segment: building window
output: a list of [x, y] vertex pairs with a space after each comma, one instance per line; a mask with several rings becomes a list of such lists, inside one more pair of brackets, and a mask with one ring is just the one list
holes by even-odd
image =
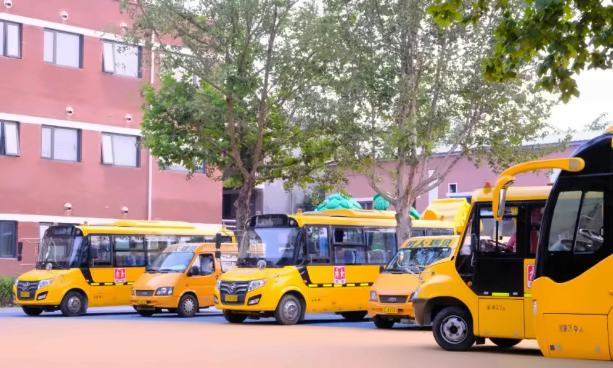
[[449, 183], [448, 186], [448, 193], [457, 193], [457, 183]]
[[47, 159], [78, 162], [80, 161], [81, 141], [81, 131], [76, 129], [65, 128], [46, 126], [42, 126], [42, 138], [41, 157]]
[[[163, 168], [162, 167], [160, 162], [160, 168], [162, 168], [162, 170], [168, 171], [187, 172], [188, 172], [188, 170], [182, 163], [176, 164], [178, 163], [172, 163], [167, 166], [167, 167]], [[197, 165], [195, 170], [193, 171], [196, 173], [204, 173], [205, 171], [205, 166], [202, 164], [198, 165]]]
[[107, 165], [139, 167], [140, 154], [139, 143], [139, 137], [135, 136], [121, 135], [116, 134], [102, 133], [102, 163]]
[[15, 156], [19, 155], [20, 147], [19, 130], [19, 126], [17, 122], [0, 121], [0, 155], [9, 156]]
[[46, 29], [44, 31], [44, 61], [50, 63], [62, 66], [77, 68], [83, 68], [83, 36], [78, 34], [69, 33]]
[[0, 56], [15, 58], [21, 58], [21, 39], [22, 41], [21, 32], [21, 24], [4, 21], [0, 19]]
[[0, 221], [0, 258], [16, 258], [17, 228], [17, 223], [13, 221]]
[[103, 71], [110, 74], [140, 78], [141, 76], [141, 56], [142, 48], [139, 46], [135, 46], [109, 41], [103, 41]]

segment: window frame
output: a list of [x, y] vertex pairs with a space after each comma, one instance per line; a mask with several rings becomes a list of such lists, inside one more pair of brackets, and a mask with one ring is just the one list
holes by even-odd
[[[102, 132], [100, 138], [101, 136], [101, 164], [107, 166], [111, 166], [137, 168], [141, 168], [141, 150], [140, 146], [141, 142], [141, 137], [134, 135], [120, 134], [116, 133]], [[135, 138], [135, 155], [136, 153], [135, 161], [135, 165], [124, 165], [115, 163], [115, 156], [113, 150], [114, 145], [113, 140], [114, 135], [115, 136]], [[104, 157], [104, 136], [109, 136], [111, 139], [111, 153], [113, 158], [111, 163], [105, 162]]]
[[[61, 31], [56, 29], [50, 28], [43, 28], [43, 60], [45, 63], [67, 68], [78, 69], [84, 69], [84, 35], [82, 34], [71, 32]], [[79, 49], [78, 51], [79, 55], [79, 59], [78, 66], [67, 65], [59, 64], [57, 62], [57, 34], [59, 33], [78, 37], [78, 41]], [[53, 52], [53, 61], [46, 61], [44, 55], [44, 50], [45, 46], [44, 37], [45, 32], [49, 32], [53, 33], [53, 46], [52, 44]]]
[[[15, 157], [19, 157], [21, 152], [20, 141], [20, 123], [15, 121], [10, 121], [0, 120], [0, 156]], [[8, 154], [6, 152], [6, 133], [5, 124], [15, 124], [16, 129], [16, 133], [17, 153], [13, 154], [12, 153]]]
[[[2, 36], [2, 47], [0, 50], [0, 57], [3, 57], [15, 59], [22, 59], [23, 34], [23, 26], [21, 23], [13, 22], [2, 19], [0, 19], [0, 28], [1, 26], [3, 31]], [[7, 55], [8, 45], [8, 25], [13, 25], [17, 26], [18, 30], [18, 56]]]
[[6, 255], [4, 255], [2, 250], [5, 246], [2, 241], [3, 237], [4, 236], [0, 236], [0, 259], [16, 259], [17, 257], [18, 230], [18, 222], [9, 220], [0, 220], [0, 225], [7, 224], [12, 225], [12, 237], [11, 244], [7, 245], [7, 250], [8, 250]]
[[[102, 42], [102, 59], [101, 68], [102, 72], [109, 75], [138, 79], [142, 79], [143, 71], [143, 47], [140, 45], [136, 45], [124, 42], [116, 41], [115, 40], [103, 39]], [[137, 76], [122, 73], [117, 71], [117, 65], [115, 62], [116, 45], [135, 47], [137, 48]], [[104, 44], [111, 44], [113, 48], [113, 70], [111, 71], [106, 70], [105, 63], [105, 57]]]
[[[57, 161], [64, 162], [81, 162], [82, 140], [82, 130], [80, 129], [49, 125], [41, 125], [41, 158], [47, 160]], [[71, 160], [59, 159], [54, 158], [54, 148], [55, 138], [54, 133], [56, 129], [60, 129], [76, 131], [77, 156], [75, 160]], [[50, 155], [50, 157], [45, 157], [43, 154], [43, 130], [46, 128], [51, 130]]]
[[[456, 183], [448, 183], [448, 194], [458, 193], [458, 184]], [[453, 192], [452, 189], [452, 185], [454, 188]]]

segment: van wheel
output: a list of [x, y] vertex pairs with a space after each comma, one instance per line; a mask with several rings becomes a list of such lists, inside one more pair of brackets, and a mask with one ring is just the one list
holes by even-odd
[[447, 307], [438, 313], [434, 319], [432, 329], [434, 337], [439, 346], [446, 350], [453, 351], [464, 351], [469, 349], [475, 342], [472, 319], [468, 311], [464, 308], [454, 306]]
[[500, 338], [490, 338], [491, 341], [498, 346], [502, 348], [510, 348], [516, 345], [521, 342], [521, 339]]
[[230, 323], [234, 323], [236, 324], [241, 323], [245, 321], [247, 317], [247, 315], [237, 313], [232, 311], [226, 310], [224, 310], [223, 313], [225, 319]]
[[379, 316], [373, 316], [373, 321], [376, 327], [382, 329], [391, 329], [393, 326], [395, 322], [393, 320]]
[[43, 309], [38, 307], [23, 306], [22, 309], [26, 315], [31, 316], [39, 316], [43, 311]]
[[347, 321], [354, 322], [362, 321], [367, 314], [367, 312], [342, 312], [344, 313], [340, 313]]
[[275, 318], [278, 323], [285, 325], [294, 325], [298, 323], [302, 318], [303, 314], [303, 306], [301, 301], [295, 296], [291, 294], [285, 294], [281, 299], [279, 303], [275, 312]]
[[76, 291], [71, 291], [65, 295], [60, 305], [60, 310], [64, 316], [76, 316], [81, 315], [86, 313], [87, 307], [87, 301], [85, 297], [80, 293]]
[[198, 302], [196, 298], [191, 294], [185, 294], [180, 299], [177, 312], [182, 317], [191, 317], [195, 316], [199, 309], [198, 306]]
[[155, 310], [141, 309], [137, 309], [137, 313], [142, 316], [145, 317], [152, 317], [155, 312]]

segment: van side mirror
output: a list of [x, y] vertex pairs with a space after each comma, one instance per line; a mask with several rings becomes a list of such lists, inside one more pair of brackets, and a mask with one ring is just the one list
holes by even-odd
[[93, 259], [97, 259], [99, 255], [98, 252], [98, 248], [90, 248], [90, 258]]
[[17, 261], [22, 261], [23, 244], [24, 243], [20, 241], [17, 245]]

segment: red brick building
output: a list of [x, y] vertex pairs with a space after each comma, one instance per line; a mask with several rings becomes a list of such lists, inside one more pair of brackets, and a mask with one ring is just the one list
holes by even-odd
[[[132, 47], [131, 52], [119, 51], [121, 37], [108, 31], [130, 23], [129, 16], [119, 13], [119, 0], [0, 0], [0, 167], [0, 275], [14, 275], [33, 267], [39, 235], [51, 223], [91, 221], [114, 218], [180, 220], [202, 223], [221, 223], [222, 185], [199, 173], [188, 182], [180, 166], [162, 171], [146, 149], [139, 148], [142, 97], [140, 91], [144, 84], [157, 82], [159, 66], [150, 67], [150, 58], [139, 45]], [[18, 242], [23, 242], [23, 259], [19, 263], [16, 259]], [[127, 215], [121, 211], [126, 206]]]

